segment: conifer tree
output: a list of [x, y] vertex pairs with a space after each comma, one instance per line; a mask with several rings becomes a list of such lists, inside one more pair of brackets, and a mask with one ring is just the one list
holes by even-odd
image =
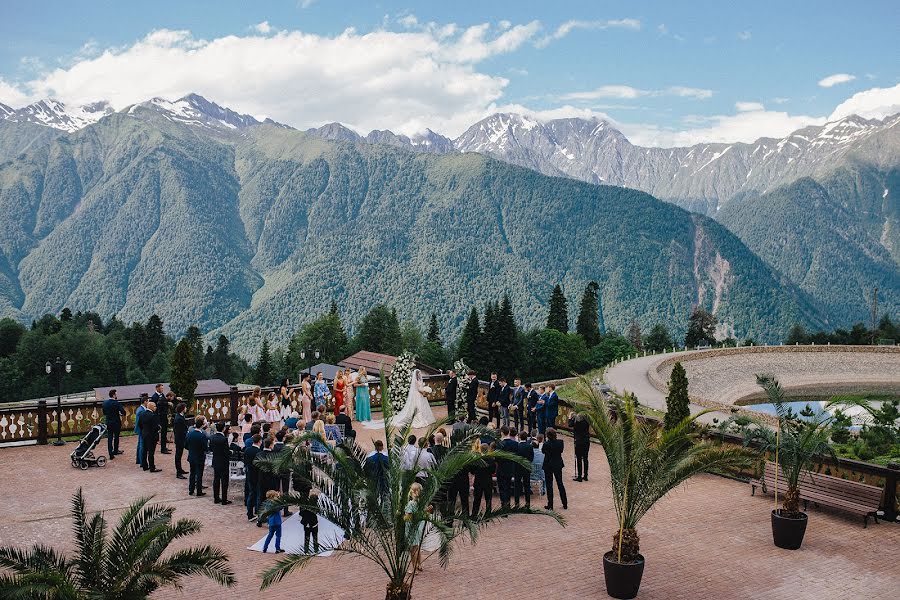
[[676, 362], [673, 368], [668, 385], [668, 394], [666, 398], [666, 404], [667, 410], [664, 420], [664, 425], [665, 429], [670, 429], [679, 423], [690, 414], [688, 387], [688, 381], [686, 376], [686, 372], [680, 362]]
[[640, 327], [636, 320], [632, 320], [626, 336], [628, 340], [636, 350], [641, 351], [644, 349]]
[[685, 346], [690, 348], [702, 345], [711, 345], [715, 343], [715, 331], [717, 320], [715, 316], [698, 306], [691, 314], [685, 339]]
[[212, 376], [227, 383], [232, 383], [232, 375], [230, 351], [230, 343], [225, 335], [220, 335], [217, 341], [217, 344], [212, 356], [213, 367], [212, 372]]
[[498, 373], [504, 374], [511, 380], [522, 366], [518, 326], [516, 324], [509, 294], [505, 293], [496, 314], [497, 324], [497, 336], [495, 344], [496, 352], [494, 359]]
[[332, 300], [330, 307], [329, 314], [335, 316], [339, 315], [338, 307], [335, 300]]
[[199, 328], [191, 324], [188, 328], [185, 336], [193, 351], [193, 355], [195, 372], [199, 379], [205, 378], [206, 374], [206, 362], [204, 352], [204, 340]]
[[579, 314], [577, 319], [576, 332], [582, 337], [589, 348], [595, 346], [600, 342], [601, 336], [599, 322], [599, 285], [592, 280], [586, 287], [583, 295], [581, 301]]
[[644, 346], [647, 350], [655, 352], [660, 352], [672, 347], [673, 342], [667, 328], [662, 324], [656, 324], [651, 330], [649, 334], [643, 338]]
[[430, 317], [430, 321], [427, 336], [427, 341], [436, 343], [439, 345], [441, 344], [440, 331], [436, 315], [433, 311]]
[[567, 300], [561, 287], [558, 283], [553, 289], [549, 303], [549, 310], [546, 329], [554, 329], [563, 333], [568, 333], [568, 321]]
[[479, 370], [485, 373], [497, 369], [496, 361], [498, 354], [498, 350], [497, 346], [499, 337], [498, 318], [499, 307], [496, 307], [494, 301], [488, 301], [485, 306], [480, 349], [480, 356], [481, 362]]
[[193, 351], [187, 338], [182, 338], [176, 346], [172, 358], [170, 388], [175, 394], [190, 403], [194, 400], [194, 394], [197, 387], [197, 379], [195, 373], [193, 357]]
[[457, 358], [466, 363], [475, 370], [480, 372], [482, 367], [481, 360], [482, 332], [477, 308], [473, 306], [470, 312], [467, 320], [458, 342], [457, 351]]
[[264, 337], [261, 347], [260, 352], [255, 371], [255, 383], [260, 386], [270, 386], [273, 382], [273, 364], [268, 339]]

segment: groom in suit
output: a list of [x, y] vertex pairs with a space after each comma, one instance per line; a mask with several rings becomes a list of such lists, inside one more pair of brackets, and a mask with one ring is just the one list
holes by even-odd
[[496, 372], [491, 372], [487, 396], [488, 409], [489, 413], [488, 417], [490, 421], [496, 418], [496, 425], [498, 429], [500, 426], [500, 417], [498, 401], [499, 394], [501, 387], [500, 382], [498, 381]]
[[448, 417], [454, 417], [456, 410], [456, 400], [458, 384], [457, 375], [454, 369], [448, 371], [449, 379], [445, 388], [445, 399], [447, 406], [447, 413]]
[[467, 415], [469, 420], [474, 422], [476, 418], [476, 406], [479, 384], [476, 373], [473, 369], [468, 372], [468, 386], [466, 391]]

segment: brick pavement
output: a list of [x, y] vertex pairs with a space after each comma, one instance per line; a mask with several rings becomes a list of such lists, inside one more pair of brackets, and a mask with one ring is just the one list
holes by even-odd
[[[896, 599], [900, 585], [896, 557], [900, 544], [900, 525], [887, 523], [863, 529], [859, 519], [813, 510], [803, 549], [793, 552], [773, 547], [768, 514], [773, 505], [772, 497], [750, 497], [747, 484], [703, 474], [666, 498], [640, 523], [639, 532], [647, 564], [639, 598], [648, 600], [703, 599]], [[258, 573], [276, 560], [274, 556], [244, 550], [262, 536], [262, 530], [246, 522], [240, 502], [225, 508], [212, 503], [211, 497], [196, 498], [186, 495], [186, 481], [175, 480], [171, 456], [161, 456], [157, 462], [165, 472], [147, 475], [133, 463], [134, 438], [123, 438], [124, 454], [104, 469], [74, 470], [67, 459], [72, 446], [0, 448], [0, 472], [4, 473], [0, 520], [0, 544], [28, 545], [38, 541], [63, 549], [71, 548], [70, 523], [67, 512], [71, 495], [79, 485], [84, 486], [89, 509], [105, 509], [115, 514], [140, 494], [156, 494], [156, 500], [176, 505], [176, 517], [197, 518], [205, 525], [200, 535], [186, 543], [208, 542], [226, 548], [238, 577], [238, 587], [227, 591], [203, 579], [189, 582], [185, 595], [210, 598], [247, 598], [258, 591]], [[440, 569], [436, 558], [425, 562], [425, 572], [416, 579], [414, 598], [446, 600], [490, 600], [501, 597], [532, 598], [606, 598], [601, 562], [616, 527], [601, 448], [594, 446], [591, 451], [592, 480], [583, 483], [567, 482], [570, 501], [565, 530], [546, 518], [517, 516], [486, 531], [475, 547], [460, 547], [446, 570]], [[384, 577], [375, 565], [355, 557], [316, 558], [310, 566], [263, 594], [270, 599], [306, 597], [341, 600], [379, 600], [384, 597]], [[571, 444], [567, 439], [567, 477], [571, 476], [574, 463]], [[360, 430], [361, 441], [368, 445], [374, 431]], [[180, 596], [171, 590], [156, 597]]]

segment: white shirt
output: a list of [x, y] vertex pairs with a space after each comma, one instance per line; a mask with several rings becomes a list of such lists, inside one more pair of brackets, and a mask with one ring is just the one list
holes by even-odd
[[416, 454], [418, 450], [414, 445], [409, 444], [404, 447], [403, 451], [402, 462], [401, 461], [402, 467], [406, 470], [411, 470], [416, 463]]

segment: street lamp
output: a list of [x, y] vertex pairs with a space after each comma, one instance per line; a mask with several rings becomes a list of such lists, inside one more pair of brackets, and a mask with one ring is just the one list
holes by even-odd
[[56, 446], [62, 446], [66, 443], [61, 436], [61, 416], [62, 412], [61, 405], [61, 389], [63, 370], [66, 374], [71, 373], [72, 368], [72, 364], [69, 360], [63, 364], [60, 357], [57, 357], [54, 362], [47, 361], [45, 366], [46, 374], [51, 375], [54, 371], [56, 372], [57, 394], [57, 440], [52, 444]]
[[[315, 359], [318, 360], [320, 357], [320, 350], [318, 349], [312, 350], [314, 349], [301, 349], [300, 354], [301, 361], [305, 360], [308, 352], [311, 356], [314, 352]], [[308, 374], [311, 378], [311, 364], [309, 364], [307, 368], [308, 370]]]

